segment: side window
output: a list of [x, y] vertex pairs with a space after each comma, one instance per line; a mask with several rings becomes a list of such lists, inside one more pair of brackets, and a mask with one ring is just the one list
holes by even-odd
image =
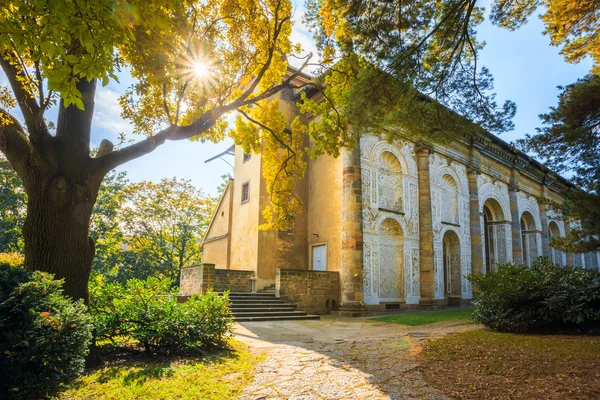
[[244, 203], [249, 201], [249, 182], [245, 182], [247, 183], [242, 184], [242, 190], [241, 203]]

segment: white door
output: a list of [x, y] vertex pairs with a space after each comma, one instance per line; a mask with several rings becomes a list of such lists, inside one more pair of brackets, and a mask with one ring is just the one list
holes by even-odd
[[327, 271], [327, 262], [326, 245], [317, 245], [312, 247], [312, 269], [316, 271]]

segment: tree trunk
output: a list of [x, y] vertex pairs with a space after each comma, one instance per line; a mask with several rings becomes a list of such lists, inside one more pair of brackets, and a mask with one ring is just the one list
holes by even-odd
[[25, 268], [31, 271], [37, 270], [52, 273], [56, 279], [64, 279], [64, 293], [75, 299], [82, 299], [88, 304], [88, 282], [95, 250], [93, 240], [88, 236], [91, 214], [98, 192], [99, 184], [96, 179], [81, 179], [81, 171], [77, 171], [78, 180], [83, 183], [77, 184], [62, 176], [39, 179], [34, 185], [29, 185], [27, 211], [27, 215], [23, 230], [25, 245]]

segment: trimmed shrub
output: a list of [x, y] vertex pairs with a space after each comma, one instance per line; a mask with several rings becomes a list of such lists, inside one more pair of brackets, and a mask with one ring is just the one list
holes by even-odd
[[30, 273], [19, 268], [0, 266], [0, 398], [39, 398], [54, 394], [65, 384], [71, 382], [82, 373], [91, 342], [91, 319], [83, 302], [79, 301], [75, 302], [63, 294], [63, 281], [53, 279], [52, 275], [39, 272]]
[[498, 267], [498, 271], [470, 277], [471, 282], [477, 287], [478, 293], [472, 303], [474, 308], [473, 319], [492, 329], [509, 332], [558, 332], [589, 333], [600, 332], [600, 272], [571, 266], [563, 267], [551, 264], [546, 258], [539, 257], [531, 267], [524, 265], [506, 264]]
[[177, 301], [177, 288], [173, 286], [173, 280], [150, 277], [146, 280], [132, 279], [124, 286], [118, 283], [105, 283], [103, 277], [97, 275], [90, 289], [90, 309], [94, 319], [97, 339], [107, 339], [116, 345], [134, 340], [144, 347], [145, 351], [188, 351], [212, 345], [220, 345], [224, 343], [233, 323], [229, 307], [229, 300], [227, 295], [220, 296], [214, 292], [193, 296], [183, 303]]

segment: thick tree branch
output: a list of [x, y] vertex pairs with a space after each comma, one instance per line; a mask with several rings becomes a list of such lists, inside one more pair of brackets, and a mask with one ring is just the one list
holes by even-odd
[[27, 187], [29, 172], [28, 168], [31, 151], [31, 145], [23, 128], [17, 119], [4, 110], [0, 108], [0, 151], [4, 153], [9, 162]]
[[34, 144], [50, 134], [43, 118], [43, 114], [40, 107], [35, 98], [31, 96], [25, 88], [23, 82], [28, 78], [23, 75], [14, 64], [15, 62], [8, 53], [0, 53], [0, 64], [8, 79], [20, 109], [23, 115], [29, 135]]

